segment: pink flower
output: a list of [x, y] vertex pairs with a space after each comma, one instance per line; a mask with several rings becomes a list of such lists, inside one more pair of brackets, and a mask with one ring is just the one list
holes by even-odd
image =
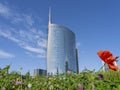
[[19, 85], [23, 83], [22, 82], [18, 80], [18, 81], [15, 82], [15, 85]]
[[78, 90], [84, 90], [82, 85], [80, 84], [78, 84]]
[[2, 90], [6, 90], [5, 86], [4, 88], [3, 86]]
[[1, 79], [3, 76], [0, 76]]
[[71, 74], [72, 73], [69, 69], [67, 72], [67, 74]]

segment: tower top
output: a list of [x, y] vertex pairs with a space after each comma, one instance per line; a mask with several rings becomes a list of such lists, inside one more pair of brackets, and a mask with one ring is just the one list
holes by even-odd
[[49, 7], [49, 18], [48, 25], [52, 24], [51, 23], [51, 7]]

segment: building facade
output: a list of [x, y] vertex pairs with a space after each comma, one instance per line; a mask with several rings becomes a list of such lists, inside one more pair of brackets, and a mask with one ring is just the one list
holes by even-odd
[[47, 74], [47, 71], [42, 69], [34, 69], [34, 76], [45, 75]]
[[56, 74], [57, 72], [61, 73], [65, 73], [68, 70], [75, 71], [73, 72], [77, 73], [77, 69], [76, 54], [75, 36], [75, 35], [72, 31], [65, 27], [60, 25], [54, 24], [49, 24], [48, 31], [48, 40], [47, 55], [47, 73], [52, 74]]
[[78, 49], [76, 47], [76, 61], [77, 73], [79, 73], [79, 67], [78, 56]]
[[48, 36], [47, 51], [47, 74], [54, 74], [61, 73], [65, 73], [69, 70], [74, 72], [77, 73], [78, 71], [77, 72], [78, 59], [76, 49], [75, 34], [69, 29], [61, 25], [51, 23], [51, 14], [49, 10], [49, 16], [48, 31]]

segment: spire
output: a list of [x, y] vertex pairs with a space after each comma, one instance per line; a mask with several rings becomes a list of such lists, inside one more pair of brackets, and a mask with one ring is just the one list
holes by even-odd
[[51, 7], [49, 7], [49, 18], [48, 25], [52, 24], [51, 23]]

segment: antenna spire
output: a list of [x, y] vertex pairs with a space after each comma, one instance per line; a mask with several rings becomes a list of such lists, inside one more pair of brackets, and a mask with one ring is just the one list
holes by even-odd
[[50, 26], [51, 22], [51, 7], [49, 7], [49, 21], [48, 23]]

